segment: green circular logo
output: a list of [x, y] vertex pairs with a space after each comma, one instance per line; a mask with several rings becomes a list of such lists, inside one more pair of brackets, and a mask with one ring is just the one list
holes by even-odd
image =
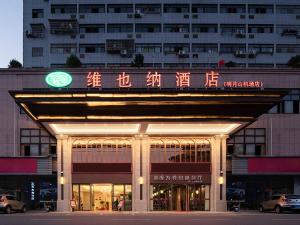
[[60, 88], [68, 86], [71, 84], [73, 79], [71, 75], [65, 72], [57, 71], [58, 72], [53, 72], [47, 75], [45, 79], [46, 82], [49, 86], [57, 88]]

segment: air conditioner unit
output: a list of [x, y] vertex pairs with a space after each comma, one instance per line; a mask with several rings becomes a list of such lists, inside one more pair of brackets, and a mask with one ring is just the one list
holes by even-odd
[[140, 9], [136, 9], [135, 12], [134, 17], [137, 18], [142, 18], [143, 15]]
[[188, 53], [184, 50], [179, 50], [178, 53], [178, 57], [183, 58], [188, 58], [189, 57], [189, 53]]
[[257, 54], [256, 51], [257, 50], [251, 49], [250, 49], [248, 53], [248, 58], [255, 58]]
[[121, 49], [120, 54], [122, 57], [126, 57], [128, 54], [127, 50], [122, 50]]
[[243, 30], [238, 30], [235, 32], [235, 36], [239, 38], [245, 38], [246, 36], [245, 31]]
[[235, 52], [235, 56], [241, 58], [245, 58], [247, 54], [246, 53], [244, 50], [238, 50]]

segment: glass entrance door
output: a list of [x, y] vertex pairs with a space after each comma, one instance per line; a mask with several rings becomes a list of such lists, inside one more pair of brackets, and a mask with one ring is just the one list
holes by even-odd
[[173, 185], [172, 188], [172, 202], [173, 210], [178, 211], [185, 211], [187, 210], [187, 206], [186, 202], [187, 200], [186, 195], [187, 189], [186, 185]]
[[93, 210], [98, 211], [108, 211], [112, 210], [112, 184], [94, 184], [93, 187]]

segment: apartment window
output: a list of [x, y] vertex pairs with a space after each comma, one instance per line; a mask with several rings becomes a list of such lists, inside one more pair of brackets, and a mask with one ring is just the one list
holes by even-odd
[[273, 5], [249, 5], [248, 8], [248, 12], [251, 14], [273, 14]]
[[300, 46], [297, 44], [278, 44], [276, 50], [277, 53], [300, 53]]
[[107, 32], [110, 33], [129, 33], [133, 32], [133, 24], [108, 24], [107, 27]]
[[216, 24], [192, 24], [192, 32], [195, 33], [217, 33], [218, 31], [218, 25]]
[[287, 114], [299, 114], [300, 110], [300, 90], [292, 90], [288, 95], [284, 97], [283, 101], [279, 104], [275, 106], [270, 110], [269, 109], [269, 113], [274, 114], [280, 114], [278, 113]]
[[33, 47], [32, 50], [32, 57], [42, 57], [43, 55], [43, 47]]
[[246, 32], [246, 26], [241, 24], [221, 24], [221, 34], [224, 35], [242, 34], [245, 34]]
[[227, 144], [227, 155], [233, 155], [231, 154], [238, 155], [260, 156], [266, 155], [266, 129], [264, 128], [246, 128], [233, 135], [228, 139]]
[[300, 14], [300, 5], [277, 5], [276, 8], [276, 13], [279, 14]]
[[51, 54], [75, 54], [77, 53], [77, 49], [76, 44], [51, 44], [51, 48], [50, 50]]
[[23, 129], [23, 127], [20, 131], [20, 144], [21, 156], [48, 156], [49, 154], [56, 155], [56, 140], [49, 136], [49, 134], [45, 131], [41, 129]]
[[160, 14], [161, 12], [161, 5], [159, 4], [136, 4], [135, 9], [136, 7], [136, 10], [141, 12], [145, 14]]
[[252, 24], [248, 26], [248, 33], [273, 33], [274, 29], [273, 25], [262, 25]]
[[277, 25], [276, 30], [276, 32], [282, 36], [294, 36], [292, 35], [297, 36], [300, 32], [300, 26], [294, 25]]
[[164, 24], [164, 32], [173, 32], [177, 33], [175, 32], [182, 33], [189, 33], [189, 24]]
[[129, 4], [118, 4], [120, 5], [113, 4], [109, 4], [107, 7], [107, 12], [110, 13], [133, 13], [133, 5]]
[[192, 52], [207, 53], [217, 53], [218, 51], [218, 44], [192, 44]]
[[136, 44], [135, 49], [136, 52], [139, 53], [160, 53], [162, 48], [161, 45], [162, 44], [150, 44], [146, 43], [148, 44]]
[[190, 51], [189, 44], [165, 44], [164, 47], [164, 53], [167, 54], [177, 54], [181, 51], [183, 51], [187, 53]]
[[105, 45], [103, 44], [81, 44], [79, 48], [80, 48], [80, 53], [101, 53], [105, 52]]
[[192, 7], [192, 13], [218, 13], [218, 5], [216, 4], [193, 4]]
[[187, 4], [164, 4], [164, 13], [189, 13], [189, 5]]
[[161, 24], [136, 24], [135, 27], [135, 32], [140, 33], [146, 33], [161, 32]]
[[273, 54], [274, 50], [274, 46], [271, 44], [249, 44], [249, 50], [252, 50], [256, 52], [254, 53], [261, 54]]
[[77, 12], [77, 5], [73, 5], [69, 4], [71, 5], [51, 5], [51, 13], [54, 14], [76, 14]]
[[246, 7], [245, 5], [241, 5], [225, 4], [221, 4], [220, 11], [222, 13], [234, 13], [232, 14], [241, 13], [246, 13]]
[[32, 9], [32, 18], [44, 18], [44, 10], [42, 9]]
[[80, 27], [80, 32], [81, 34], [86, 33], [105, 33], [105, 25], [103, 24], [81, 24]]
[[79, 13], [91, 14], [98, 13], [105, 13], [105, 5], [101, 4], [83, 4], [79, 5]]
[[220, 47], [220, 53], [228, 54], [235, 53], [238, 51], [242, 51], [245, 52], [246, 50], [246, 45], [244, 44], [221, 44]]

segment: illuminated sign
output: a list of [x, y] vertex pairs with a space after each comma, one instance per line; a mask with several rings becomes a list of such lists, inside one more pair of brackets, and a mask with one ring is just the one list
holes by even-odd
[[35, 183], [31, 181], [30, 184], [30, 192], [31, 200], [34, 201], [35, 199]]
[[48, 74], [45, 79], [46, 83], [50, 86], [56, 88], [61, 88], [69, 86], [72, 82], [72, 80], [73, 80], [71, 75], [65, 72], [57, 71], [58, 72], [53, 72]]
[[218, 87], [218, 83], [219, 73], [212, 71], [211, 72], [207, 72], [205, 78], [205, 82], [204, 86], [207, 88], [216, 87], [214, 88]]
[[[250, 80], [248, 81], [244, 80], [240, 81], [236, 80], [228, 81], [224, 81], [221, 75], [216, 71], [209, 71], [204, 74], [193, 74], [187, 71], [185, 72], [178, 72], [174, 73], [174, 76], [171, 75], [175, 87], [179, 89], [200, 88], [208, 88], [206, 89], [215, 88], [231, 89], [238, 88], [263, 88], [263, 82], [259, 80]], [[170, 82], [173, 82], [169, 79], [170, 75], [165, 75], [169, 77], [167, 78], [164, 83], [167, 87], [163, 87], [163, 79], [164, 75], [156, 71], [150, 71], [144, 76], [138, 75], [139, 79], [140, 80], [136, 80], [136, 76], [132, 76], [126, 72], [115, 73], [117, 75], [109, 77], [111, 85], [109, 86], [115, 86], [119, 88], [140, 88], [141, 86], [147, 88], [170, 88]], [[86, 77], [86, 86], [90, 88], [103, 88], [102, 78], [105, 77], [100, 72], [96, 71], [89, 71]], [[196, 81], [197, 87], [191, 83]], [[200, 82], [203, 85], [199, 85]]]

